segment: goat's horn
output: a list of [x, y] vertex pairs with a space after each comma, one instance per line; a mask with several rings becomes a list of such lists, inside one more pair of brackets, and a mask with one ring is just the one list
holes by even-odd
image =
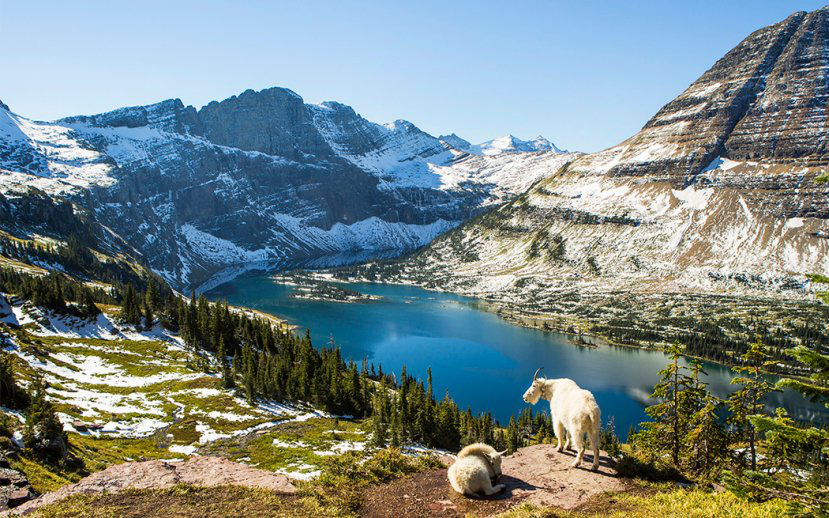
[[533, 380], [533, 381], [537, 380], [538, 375], [542, 368], [538, 368], [534, 375]]
[[505, 449], [505, 450], [498, 452], [497, 453], [502, 456], [506, 454], [508, 450]]

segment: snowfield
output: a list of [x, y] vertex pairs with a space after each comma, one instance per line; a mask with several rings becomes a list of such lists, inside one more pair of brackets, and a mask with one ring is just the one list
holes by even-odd
[[[151, 330], [129, 329], [107, 312], [90, 321], [61, 316], [0, 293], [0, 322], [12, 325], [19, 332], [7, 340], [5, 350], [19, 361], [18, 375], [24, 387], [34, 372], [42, 373], [48, 385], [47, 394], [71, 442], [74, 434], [92, 439], [150, 439], [171, 456], [211, 454], [213, 447], [224, 448], [226, 444], [243, 445], [253, 438], [266, 437], [268, 451], [259, 453], [277, 457], [281, 464], [271, 468], [295, 479], [306, 480], [317, 477], [324, 458], [350, 451], [362, 452], [367, 449], [365, 433], [346, 416], [333, 416], [311, 408], [260, 400], [251, 405], [232, 391], [222, 388], [220, 376], [193, 370], [192, 353], [184, 347], [179, 337], [156, 326]], [[317, 431], [309, 443], [295, 435], [305, 428]], [[18, 411], [0, 409], [24, 423], [26, 417]], [[240, 455], [238, 461], [257, 465], [249, 457]], [[327, 422], [340, 422], [340, 429], [335, 429]], [[239, 446], [234, 451], [249, 451]]]

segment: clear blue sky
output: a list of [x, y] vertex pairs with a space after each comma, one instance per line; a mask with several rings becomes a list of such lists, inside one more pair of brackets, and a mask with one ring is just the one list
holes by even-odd
[[0, 0], [0, 98], [19, 114], [44, 120], [70, 115], [100, 112], [127, 105], [147, 104], [175, 96], [197, 107], [247, 90], [279, 85], [293, 89], [309, 102], [336, 100], [351, 105], [367, 119], [382, 123], [404, 117], [431, 134], [454, 132], [475, 143], [507, 132], [526, 139], [542, 133], [563, 148], [593, 151], [615, 144], [638, 130], [657, 109], [675, 96], [750, 32], [783, 19], [794, 11], [821, 8], [821, 2], [768, 0], [690, 1], [475, 1], [298, 1], [291, 2], [157, 1], [123, 2]]

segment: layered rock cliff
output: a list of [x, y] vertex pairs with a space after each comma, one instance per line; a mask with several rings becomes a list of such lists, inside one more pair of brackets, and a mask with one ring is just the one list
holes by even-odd
[[829, 88], [829, 7], [810, 13], [796, 13], [785, 20], [751, 34], [645, 124], [641, 131], [613, 148], [579, 158], [543, 180], [516, 200], [443, 236], [405, 266], [413, 274], [457, 291], [520, 301], [531, 295], [537, 301], [564, 291], [747, 292], [797, 294], [809, 286], [804, 273], [829, 273], [829, 188], [818, 179], [827, 173], [826, 101]]

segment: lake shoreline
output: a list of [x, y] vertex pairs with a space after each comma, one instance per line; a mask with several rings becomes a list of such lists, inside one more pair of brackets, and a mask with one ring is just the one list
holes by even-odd
[[[665, 353], [671, 343], [663, 341], [654, 346], [619, 342], [604, 334], [596, 333], [586, 321], [557, 314], [532, 313], [512, 307], [502, 302], [480, 298], [435, 287], [427, 287], [415, 282], [384, 280], [372, 280], [358, 277], [346, 279], [338, 278], [329, 273], [330, 269], [308, 270], [297, 269], [283, 270], [259, 269], [258, 265], [253, 268], [239, 270], [237, 274], [208, 289], [216, 289], [244, 275], [261, 272], [274, 281], [286, 285], [302, 286], [283, 280], [297, 277], [325, 283], [349, 285], [359, 284], [390, 285], [409, 287], [416, 287], [429, 291], [450, 295], [455, 295], [475, 300], [479, 308], [497, 316], [502, 320], [517, 327], [536, 330], [548, 333], [555, 333], [570, 345], [579, 348], [593, 348], [601, 346], [644, 351]], [[365, 299], [341, 300], [322, 297], [304, 297], [300, 295], [293, 295], [299, 299], [346, 304], [360, 304], [381, 299], [369, 296]], [[732, 370], [737, 364], [683, 352], [685, 358], [711, 362]], [[806, 375], [776, 372], [762, 369], [762, 373], [778, 376], [785, 376], [797, 379], [807, 379]], [[590, 339], [590, 343], [579, 343], [574, 336]], [[291, 324], [292, 328], [299, 329], [302, 324]], [[278, 315], [272, 315], [280, 320], [284, 317]], [[538, 324], [539, 320], [544, 321], [542, 325]], [[291, 275], [294, 271], [297, 275]]]
[[[380, 281], [359, 278], [344, 280], [319, 270], [308, 272], [310, 278], [323, 279], [329, 282], [343, 284], [387, 284], [403, 286], [414, 286], [426, 290], [447, 294], [458, 295], [476, 300], [483, 310], [496, 315], [509, 324], [524, 328], [557, 334], [572, 346], [580, 348], [593, 348], [601, 346], [644, 351], [665, 353], [671, 344], [664, 341], [653, 346], [640, 344], [622, 343], [614, 340], [608, 336], [590, 330], [582, 331], [581, 326], [590, 326], [585, 322], [574, 318], [570, 319], [561, 315], [555, 315], [556, 318], [564, 321], [557, 324], [549, 324], [556, 321], [546, 314], [531, 314], [519, 309], [516, 316], [516, 309], [499, 302], [480, 298], [434, 287], [427, 287], [415, 282], [405, 282], [384, 280]], [[711, 362], [732, 370], [740, 364], [731, 363], [684, 352], [683, 356], [688, 359]], [[795, 379], [806, 380], [809, 376], [800, 374], [776, 372], [763, 368], [761, 372], [768, 375], [783, 376]], [[573, 336], [594, 340], [586, 344], [577, 342]], [[538, 320], [545, 320], [545, 325], [537, 325]]]
[[[311, 300], [294, 297], [295, 283], [281, 283], [265, 273], [244, 276], [207, 295], [212, 298], [225, 298], [233, 305], [253, 308], [258, 312], [272, 314], [296, 326], [297, 333], [308, 327], [315, 347], [338, 346], [344, 358], [366, 359], [388, 372], [400, 373], [405, 365], [409, 374], [426, 381], [430, 369], [434, 375], [436, 395], [449, 391], [462, 408], [469, 406], [475, 412], [491, 412], [495, 418], [505, 419], [526, 407], [520, 399], [533, 372], [544, 366], [549, 377], [570, 378], [594, 393], [609, 417], [613, 414], [618, 429], [625, 429], [646, 419], [644, 412], [659, 372], [668, 361], [660, 348], [617, 344], [586, 331], [585, 326], [571, 325], [571, 319], [557, 321], [565, 324], [554, 329], [551, 321], [545, 329], [538, 315], [527, 315], [486, 300], [400, 283], [384, 283], [337, 279], [312, 272], [312, 276], [363, 294], [383, 298], [368, 304], [344, 303], [328, 300]], [[728, 367], [703, 358], [713, 392], [724, 398], [734, 390], [731, 380], [736, 374]], [[802, 404], [790, 394], [780, 394], [769, 401], [775, 406], [785, 406], [801, 419], [823, 419], [824, 411]], [[693, 355], [685, 355], [683, 365], [691, 361]], [[540, 405], [535, 411], [548, 411]]]

